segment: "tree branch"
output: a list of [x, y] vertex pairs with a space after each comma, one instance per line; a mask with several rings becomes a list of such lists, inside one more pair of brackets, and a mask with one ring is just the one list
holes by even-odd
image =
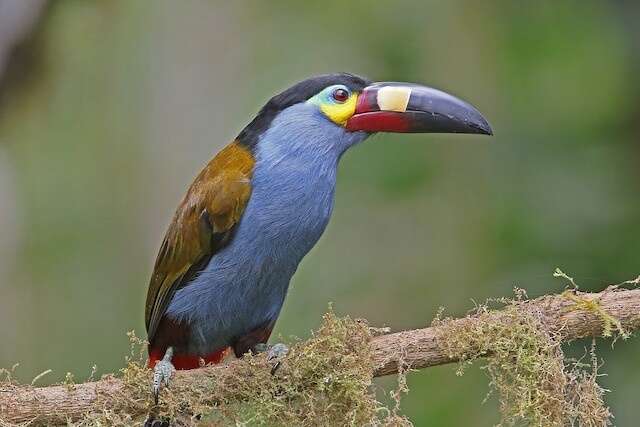
[[[6, 386], [0, 385], [0, 425], [25, 423], [50, 424], [78, 419], [89, 413], [98, 413], [107, 408], [116, 411], [125, 409], [108, 405], [111, 398], [132, 392], [121, 378], [106, 377], [100, 380], [71, 386], [62, 385], [45, 387], [37, 387], [10, 385]], [[600, 336], [612, 326], [606, 323], [613, 319], [616, 326], [628, 332], [640, 328], [640, 289], [627, 290], [609, 289], [599, 293], [566, 293], [546, 296], [518, 303], [518, 309], [535, 311], [542, 314], [549, 331], [558, 334], [564, 342], [579, 338]], [[382, 376], [397, 373], [399, 368], [419, 369], [449, 363], [456, 362], [440, 344], [443, 332], [442, 325], [387, 334], [372, 337], [370, 343], [375, 368], [373, 376]], [[230, 378], [228, 373], [237, 371], [241, 376], [251, 372], [241, 368], [244, 362], [239, 360], [226, 364], [188, 371], [178, 371], [171, 385], [172, 389], [200, 387], [203, 378], [213, 379]], [[452, 322], [486, 322], [493, 311], [487, 313], [456, 320]], [[148, 385], [143, 383], [139, 389], [143, 394]], [[145, 411], [145, 405], [137, 405], [138, 411]], [[132, 417], [142, 415], [129, 413]]]

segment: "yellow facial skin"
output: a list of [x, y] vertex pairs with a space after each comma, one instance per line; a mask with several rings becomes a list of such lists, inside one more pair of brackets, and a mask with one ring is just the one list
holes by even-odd
[[345, 126], [348, 119], [354, 114], [356, 106], [358, 95], [357, 93], [352, 93], [348, 100], [341, 104], [335, 103], [329, 104], [325, 103], [320, 106], [324, 114], [335, 123], [341, 126]]
[[343, 86], [338, 85], [336, 86], [332, 86], [327, 88], [307, 101], [308, 102], [318, 105], [323, 113], [332, 121], [338, 125], [345, 126], [348, 119], [354, 114], [359, 94], [355, 92], [350, 94], [349, 98], [344, 102], [341, 103], [336, 101], [332, 98], [332, 92], [338, 88], [343, 88]]

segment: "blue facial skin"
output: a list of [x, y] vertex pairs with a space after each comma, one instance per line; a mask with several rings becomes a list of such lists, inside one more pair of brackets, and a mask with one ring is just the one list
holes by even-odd
[[252, 194], [231, 243], [213, 257], [204, 270], [190, 283], [176, 292], [166, 312], [168, 318], [187, 323], [191, 329], [189, 347], [182, 350], [190, 354], [206, 355], [230, 345], [233, 339], [244, 335], [269, 322], [274, 322], [282, 307], [290, 281], [300, 261], [316, 243], [326, 228], [333, 209], [337, 167], [342, 154], [349, 148], [367, 138], [370, 134], [363, 132], [349, 132], [329, 120], [313, 102], [307, 102], [292, 106], [280, 112], [256, 145], [256, 163], [252, 179]]

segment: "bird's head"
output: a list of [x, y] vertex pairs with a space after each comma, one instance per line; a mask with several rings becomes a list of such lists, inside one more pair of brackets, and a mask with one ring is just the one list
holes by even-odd
[[279, 158], [288, 153], [296, 155], [334, 152], [340, 154], [351, 146], [376, 132], [492, 134], [491, 127], [483, 116], [471, 105], [442, 91], [412, 83], [386, 82], [373, 82], [361, 77], [345, 73], [338, 73], [318, 76], [300, 82], [270, 99], [254, 119], [239, 135], [238, 141], [251, 148], [269, 145], [270, 151], [277, 151]]

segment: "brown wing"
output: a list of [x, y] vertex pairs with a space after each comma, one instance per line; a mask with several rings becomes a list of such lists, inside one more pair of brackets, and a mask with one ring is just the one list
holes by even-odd
[[175, 291], [186, 284], [198, 271], [204, 268], [213, 255], [228, 243], [232, 232], [242, 215], [251, 193], [250, 181], [255, 161], [251, 153], [235, 141], [226, 147], [216, 155], [195, 179], [178, 208], [168, 229], [157, 257], [147, 293], [145, 319], [149, 342], [152, 342], [158, 326]]

